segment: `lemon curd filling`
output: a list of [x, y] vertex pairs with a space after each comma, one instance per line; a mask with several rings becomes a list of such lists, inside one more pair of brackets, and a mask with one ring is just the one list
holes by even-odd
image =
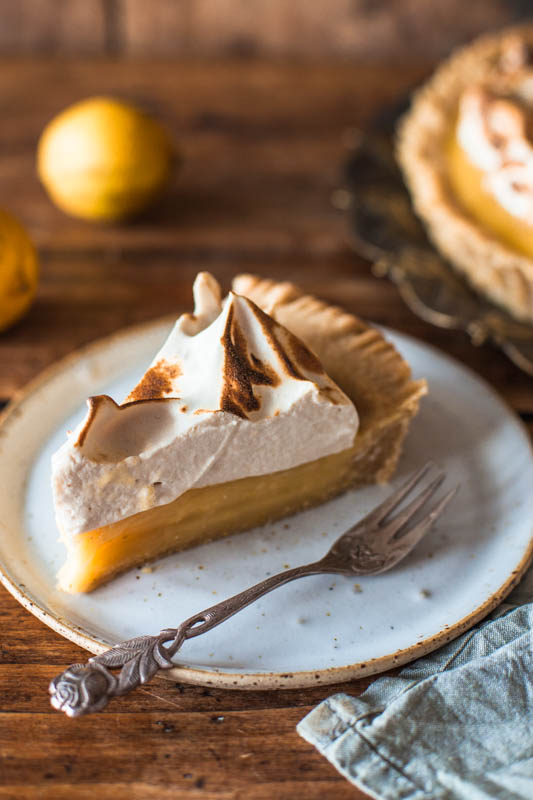
[[353, 452], [348, 450], [293, 469], [263, 476], [247, 478], [189, 491], [171, 503], [153, 508], [107, 526], [77, 535], [67, 542], [68, 558], [59, 575], [59, 586], [67, 592], [88, 592], [118, 572], [168, 553], [211, 541], [240, 530], [251, 528], [293, 513], [305, 507], [319, 504], [338, 492], [340, 481], [347, 488], [351, 481]]
[[89, 592], [119, 572], [173, 552], [202, 544], [285, 517], [303, 509], [319, 505], [350, 487], [378, 481], [386, 454], [396, 459], [407, 424], [406, 419], [391, 420], [381, 431], [356, 437], [353, 447], [294, 468], [256, 477], [251, 477], [189, 491], [171, 503], [153, 508], [103, 527], [79, 534], [67, 540], [68, 557], [58, 576], [60, 589], [69, 592]]
[[459, 142], [455, 130], [449, 141], [447, 152], [447, 165], [448, 177], [451, 189], [465, 211], [486, 229], [495, 234], [507, 245], [516, 251], [529, 257], [533, 258], [533, 227], [514, 217], [500, 205], [496, 199], [483, 186], [484, 172], [472, 164]]

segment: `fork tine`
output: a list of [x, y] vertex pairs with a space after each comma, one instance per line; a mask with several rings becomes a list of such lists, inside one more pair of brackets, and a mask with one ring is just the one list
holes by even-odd
[[388, 539], [389, 541], [396, 537], [415, 514], [435, 493], [441, 485], [445, 478], [445, 473], [442, 472], [422, 491], [401, 511], [388, 522], [387, 528], [390, 535]]
[[386, 518], [402, 501], [422, 479], [433, 465], [433, 462], [429, 461], [424, 465], [412, 476], [396, 491], [364, 518], [361, 522], [365, 527], [371, 524], [377, 524]]
[[456, 486], [440, 499], [430, 510], [427, 515], [408, 532], [404, 536], [399, 538], [393, 552], [397, 556], [388, 568], [404, 558], [417, 544], [424, 536], [442, 513], [447, 505], [459, 490], [459, 486]]

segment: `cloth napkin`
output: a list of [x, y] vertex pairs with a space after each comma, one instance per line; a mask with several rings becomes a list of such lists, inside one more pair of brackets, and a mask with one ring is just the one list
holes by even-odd
[[325, 700], [298, 724], [298, 733], [311, 743], [351, 782], [371, 796], [385, 800], [533, 800], [533, 568], [529, 569], [519, 586], [487, 620], [441, 649], [411, 664], [396, 676], [378, 679], [359, 698], [338, 694]]

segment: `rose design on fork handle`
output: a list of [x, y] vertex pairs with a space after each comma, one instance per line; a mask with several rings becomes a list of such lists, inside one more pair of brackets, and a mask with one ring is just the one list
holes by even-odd
[[69, 717], [76, 717], [91, 711], [99, 711], [105, 707], [117, 683], [117, 679], [103, 667], [98, 664], [91, 662], [87, 664], [74, 664], [51, 682], [49, 689], [51, 696], [51, 703], [54, 708], [64, 711]]
[[[70, 718], [102, 710], [113, 696], [124, 694], [151, 679], [158, 670], [171, 668], [173, 664], [171, 659], [184, 640], [189, 621], [177, 629], [165, 629], [157, 636], [142, 636], [122, 643], [99, 655], [92, 657], [87, 664], [74, 664], [50, 682], [49, 689], [52, 706], [58, 710], [63, 710]], [[106, 668], [121, 668], [117, 677]], [[169, 647], [165, 647], [164, 643], [170, 641]]]

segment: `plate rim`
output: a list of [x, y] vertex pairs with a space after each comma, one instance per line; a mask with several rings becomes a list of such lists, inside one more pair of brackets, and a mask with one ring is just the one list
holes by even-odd
[[[404, 664], [429, 653], [457, 637], [480, 621], [499, 605], [518, 583], [533, 560], [533, 526], [529, 543], [519, 563], [497, 590], [475, 609], [453, 624], [444, 626], [440, 631], [410, 646], [386, 655], [347, 665], [311, 670], [287, 672], [237, 672], [189, 666], [177, 666], [159, 673], [164, 678], [190, 684], [229, 689], [292, 689], [339, 683], [380, 673]], [[7, 406], [0, 414], [0, 431], [4, 431], [13, 419], [17, 417], [26, 401], [38, 390], [85, 357], [94, 356], [119, 340], [137, 336], [144, 331], [173, 324], [175, 316], [166, 315], [152, 320], [125, 327], [77, 348], [45, 368], [14, 394]], [[24, 608], [57, 633], [93, 654], [103, 653], [109, 646], [42, 607], [26, 586], [17, 580], [4, 562], [0, 550], [0, 583]], [[458, 366], [486, 388], [497, 402], [503, 405], [524, 436], [533, 456], [533, 446], [527, 428], [517, 414], [493, 387], [472, 369], [428, 342], [389, 327], [377, 326], [387, 333], [396, 334], [417, 345], [434, 352], [452, 364]]]

